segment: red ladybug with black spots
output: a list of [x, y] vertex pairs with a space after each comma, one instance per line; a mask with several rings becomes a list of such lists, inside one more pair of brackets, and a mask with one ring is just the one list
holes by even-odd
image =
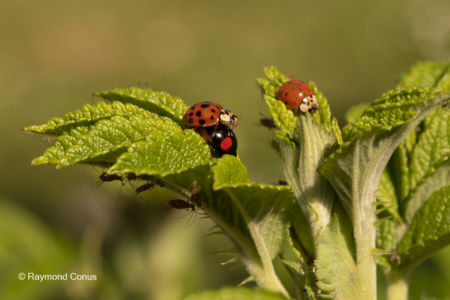
[[286, 82], [282, 85], [278, 91], [277, 98], [284, 103], [285, 103], [286, 107], [295, 111], [299, 111], [303, 113], [316, 111], [318, 108], [318, 104], [317, 99], [313, 91], [309, 85], [302, 81], [298, 80], [291, 80]]
[[224, 108], [219, 104], [211, 102], [200, 102], [189, 108], [184, 115], [183, 122], [186, 126], [198, 132], [210, 147], [214, 156], [219, 157], [225, 154], [228, 154], [236, 156], [237, 144], [237, 140], [232, 129], [238, 125], [239, 120], [237, 116], [230, 111]]
[[188, 109], [183, 117], [183, 123], [190, 128], [207, 127], [216, 127], [220, 124], [224, 124], [232, 129], [237, 126], [238, 126], [239, 118], [230, 111], [224, 108], [220, 105], [216, 103], [210, 102], [201, 102], [194, 105]]

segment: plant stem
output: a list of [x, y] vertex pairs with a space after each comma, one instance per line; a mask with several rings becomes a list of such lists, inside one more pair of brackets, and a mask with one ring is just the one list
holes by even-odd
[[359, 223], [363, 226], [355, 228], [356, 249], [357, 253], [356, 255], [357, 263], [357, 285], [359, 290], [355, 293], [358, 299], [375, 300], [376, 298], [376, 263], [372, 251], [375, 245], [376, 228], [373, 225], [375, 218], [369, 215], [364, 222]]
[[395, 273], [391, 273], [388, 275], [387, 298], [389, 300], [407, 300], [408, 298], [408, 283], [407, 278], [403, 274]]

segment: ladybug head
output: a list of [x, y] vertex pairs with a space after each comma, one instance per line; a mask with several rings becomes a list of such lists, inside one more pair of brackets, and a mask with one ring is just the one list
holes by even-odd
[[233, 114], [230, 110], [224, 109], [220, 111], [220, 121], [221, 123], [226, 125], [232, 129], [232, 128], [237, 127], [239, 123], [239, 119], [237, 115]]
[[299, 106], [299, 110], [302, 112], [306, 113], [307, 112], [313, 112], [317, 110], [318, 108], [318, 104], [317, 99], [315, 95], [311, 95], [309, 96], [305, 96], [302, 100]]

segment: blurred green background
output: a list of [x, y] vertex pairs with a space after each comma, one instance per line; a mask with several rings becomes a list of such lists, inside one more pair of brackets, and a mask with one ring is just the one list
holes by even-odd
[[[254, 181], [275, 183], [281, 176], [279, 159], [270, 147], [270, 132], [258, 125], [258, 119], [266, 113], [255, 78], [263, 75], [263, 66], [274, 65], [298, 79], [314, 81], [328, 98], [333, 112], [342, 121], [346, 110], [352, 105], [373, 100], [382, 92], [394, 86], [399, 74], [407, 71], [410, 65], [419, 60], [448, 60], [450, 52], [450, 4], [449, 0], [307, 1], [294, 0], [264, 1], [161, 0], [157, 1], [50, 1], [5, 0], [0, 5], [0, 157], [0, 299], [177, 299], [191, 292], [228, 285], [236, 285], [247, 276], [240, 265], [220, 265], [227, 258], [209, 253], [231, 247], [223, 236], [204, 237], [212, 225], [209, 221], [185, 212], [172, 212], [160, 199], [158, 190], [135, 197], [134, 186], [117, 184], [98, 185], [97, 178], [102, 170], [87, 166], [78, 166], [55, 171], [52, 167], [31, 167], [29, 162], [49, 145], [41, 137], [24, 134], [19, 130], [28, 125], [42, 123], [53, 117], [96, 101], [91, 92], [119, 87], [138, 86], [167, 91], [191, 104], [202, 100], [219, 102], [241, 117], [240, 126], [235, 130], [239, 140], [239, 154]], [[450, 253], [447, 247], [412, 273], [411, 299], [450, 299]], [[98, 275], [97, 281], [47, 281], [42, 283], [16, 279], [19, 272], [42, 274], [76, 273]]]

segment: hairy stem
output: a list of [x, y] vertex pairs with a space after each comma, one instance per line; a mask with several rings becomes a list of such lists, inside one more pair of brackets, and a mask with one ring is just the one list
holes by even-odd
[[408, 298], [408, 283], [407, 279], [403, 274], [395, 273], [391, 273], [386, 277], [388, 278], [387, 295], [387, 299], [390, 300], [407, 300]]

